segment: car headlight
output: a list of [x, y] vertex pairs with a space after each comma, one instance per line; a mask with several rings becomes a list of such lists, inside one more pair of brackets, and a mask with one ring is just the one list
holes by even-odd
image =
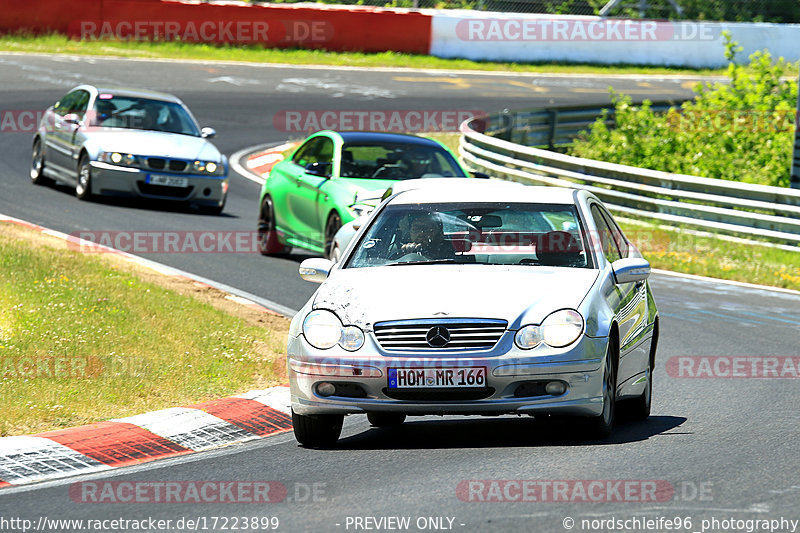
[[515, 336], [515, 342], [518, 347], [525, 350], [534, 348], [542, 342], [542, 334], [539, 326], [529, 325], [520, 329]]
[[107, 163], [122, 166], [136, 166], [137, 162], [137, 158], [136, 155], [117, 152], [103, 152], [99, 155], [98, 160]]
[[362, 330], [355, 326], [344, 326], [338, 317], [332, 312], [325, 310], [316, 310], [310, 312], [303, 321], [303, 333], [307, 341], [314, 347], [320, 349], [328, 349], [338, 344], [347, 351], [354, 351], [359, 350], [364, 343], [364, 335]]
[[351, 351], [355, 351], [361, 348], [364, 343], [364, 333], [360, 328], [351, 325], [343, 328], [341, 333], [340, 346], [346, 350]]
[[583, 331], [584, 323], [583, 317], [576, 310], [564, 309], [550, 314], [542, 323], [540, 328], [542, 333], [542, 338], [545, 343], [552, 347], [563, 347], [573, 343], [578, 339]]
[[219, 174], [222, 167], [215, 162], [211, 161], [202, 161], [198, 160], [193, 162], [193, 168], [195, 172], [203, 174]]
[[349, 208], [356, 218], [363, 216], [369, 215], [375, 208], [375, 206], [364, 204], [356, 204], [348, 206]]

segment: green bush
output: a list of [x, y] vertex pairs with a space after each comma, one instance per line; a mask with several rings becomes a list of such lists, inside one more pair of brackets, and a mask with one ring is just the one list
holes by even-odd
[[733, 62], [735, 53], [741, 50], [726, 34], [729, 83], [700, 84], [695, 88], [696, 98], [664, 113], [653, 113], [649, 100], [634, 106], [630, 97], [612, 92], [615, 108], [615, 128], [606, 127], [603, 116], [593, 124], [589, 132], [583, 132], [571, 146], [570, 153], [577, 156], [675, 173], [778, 186], [789, 186], [793, 147], [797, 84], [795, 80], [782, 80], [789, 65], [781, 58], [775, 62], [768, 52], [757, 52], [750, 56], [750, 63], [746, 67]]

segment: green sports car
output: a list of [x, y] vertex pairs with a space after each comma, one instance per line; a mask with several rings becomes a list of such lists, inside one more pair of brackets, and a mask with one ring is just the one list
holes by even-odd
[[340, 227], [372, 209], [388, 187], [400, 180], [433, 177], [468, 177], [467, 173], [452, 152], [434, 140], [410, 135], [373, 132], [336, 132], [327, 130], [315, 133], [306, 139], [291, 156], [273, 167], [260, 193], [258, 229], [261, 254], [267, 255], [283, 253], [289, 247], [297, 247], [327, 255], [334, 236]]

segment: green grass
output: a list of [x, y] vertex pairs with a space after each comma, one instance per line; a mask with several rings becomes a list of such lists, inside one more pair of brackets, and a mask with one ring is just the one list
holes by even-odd
[[679, 229], [663, 229], [653, 222], [618, 220], [627, 237], [634, 242], [653, 268], [723, 279], [791, 289], [800, 290], [800, 249], [794, 251], [730, 241], [715, 237], [695, 236]]
[[[118, 259], [98, 254], [82, 254], [47, 241], [36, 233], [0, 223], [0, 419], [0, 436], [32, 433], [197, 402], [283, 382], [287, 321], [271, 316], [273, 328], [261, 327], [251, 319], [233, 316], [201, 300], [147, 280]], [[150, 279], [162, 279], [150, 272]]]
[[83, 41], [73, 40], [61, 35], [34, 36], [15, 34], [0, 35], [0, 51], [77, 54], [81, 55], [202, 60], [237, 61], [263, 63], [280, 63], [302, 65], [327, 65], [369, 67], [400, 67], [416, 69], [439, 69], [496, 71], [513, 73], [526, 72], [540, 72], [574, 74], [588, 73], [595, 74], [724, 75], [725, 69], [693, 69], [637, 66], [629, 65], [588, 65], [584, 64], [479, 62], [460, 59], [444, 59], [423, 55], [416, 55], [388, 52], [381, 53], [331, 52], [319, 50], [263, 48], [259, 46], [218, 46], [202, 43], [131, 41]]

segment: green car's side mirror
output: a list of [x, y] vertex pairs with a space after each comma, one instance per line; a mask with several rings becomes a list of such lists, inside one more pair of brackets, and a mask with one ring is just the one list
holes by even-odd
[[313, 162], [306, 165], [305, 169], [307, 174], [323, 177], [331, 177], [332, 163], [328, 162]]

